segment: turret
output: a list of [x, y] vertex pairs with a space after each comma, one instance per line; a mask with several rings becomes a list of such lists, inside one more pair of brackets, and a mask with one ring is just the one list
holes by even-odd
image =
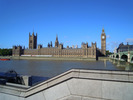
[[59, 45], [58, 36], [56, 35], [55, 47], [58, 47]]
[[29, 32], [29, 49], [36, 49], [37, 47], [37, 32], [35, 37], [34, 33], [34, 31], [31, 36]]
[[38, 49], [41, 49], [42, 47], [42, 45], [40, 43], [38, 46]]
[[12, 52], [12, 56], [21, 56], [21, 55], [23, 52], [22, 46], [13, 46]]
[[58, 45], [60, 46], [57, 48], [62, 49], [63, 49], [63, 44], [62, 43]]
[[106, 53], [106, 35], [104, 31], [104, 27], [102, 30], [101, 39], [101, 51], [102, 55], [104, 55], [105, 57]]
[[88, 48], [88, 42], [84, 43], [83, 41], [81, 47], [84, 48]]

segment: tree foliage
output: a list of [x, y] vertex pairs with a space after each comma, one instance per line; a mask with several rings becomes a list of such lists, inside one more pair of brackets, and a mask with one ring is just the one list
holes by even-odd
[[109, 50], [108, 51], [107, 49], [106, 54], [108, 56], [112, 54]]
[[0, 56], [11, 56], [12, 54], [12, 49], [0, 49]]

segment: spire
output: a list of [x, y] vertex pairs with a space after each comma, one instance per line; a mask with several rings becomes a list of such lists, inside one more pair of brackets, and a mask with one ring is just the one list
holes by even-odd
[[33, 31], [32, 35], [34, 35], [34, 28], [33, 26]]
[[104, 33], [104, 28], [103, 26], [102, 32]]
[[56, 33], [56, 36], [55, 47], [58, 47], [59, 45], [58, 37]]
[[56, 41], [58, 41], [58, 35], [56, 33]]
[[34, 26], [33, 28], [33, 33], [34, 31]]

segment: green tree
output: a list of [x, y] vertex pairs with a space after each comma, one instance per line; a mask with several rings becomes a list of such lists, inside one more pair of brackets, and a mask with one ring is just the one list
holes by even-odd
[[112, 54], [108, 49], [106, 52], [106, 56], [108, 56]]
[[12, 49], [0, 49], [0, 56], [11, 56], [12, 54]]

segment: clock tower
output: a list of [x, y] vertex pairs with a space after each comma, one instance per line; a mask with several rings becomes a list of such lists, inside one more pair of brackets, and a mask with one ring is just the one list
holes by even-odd
[[104, 31], [104, 27], [102, 30], [101, 39], [101, 52], [105, 57], [106, 55], [106, 35]]

